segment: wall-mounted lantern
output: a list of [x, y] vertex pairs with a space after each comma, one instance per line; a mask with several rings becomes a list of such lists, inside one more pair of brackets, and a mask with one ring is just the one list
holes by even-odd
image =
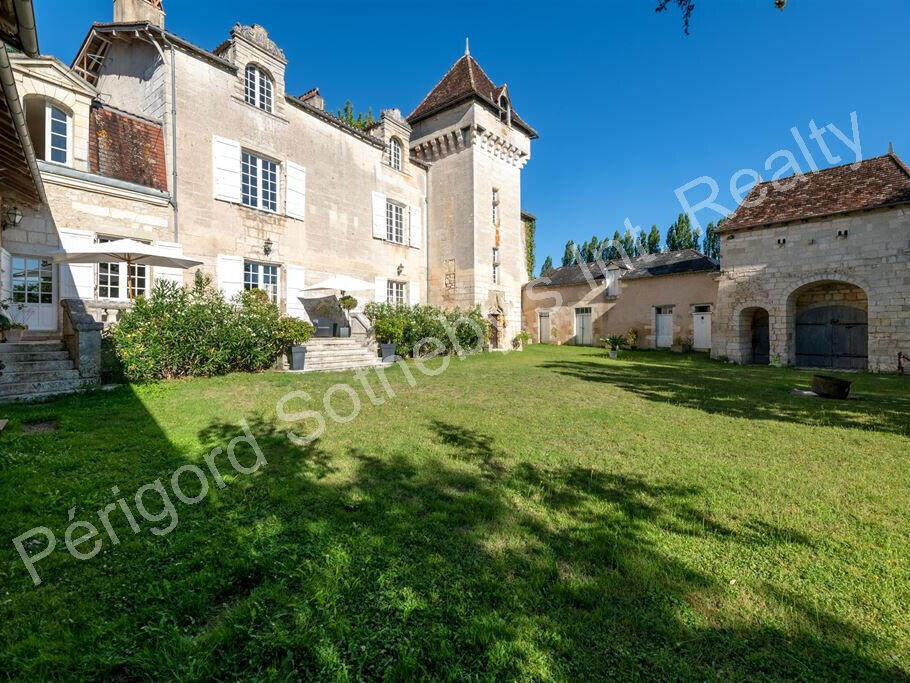
[[3, 212], [2, 219], [0, 219], [0, 229], [4, 230], [8, 228], [18, 226], [23, 217], [22, 211], [17, 206], [11, 205]]

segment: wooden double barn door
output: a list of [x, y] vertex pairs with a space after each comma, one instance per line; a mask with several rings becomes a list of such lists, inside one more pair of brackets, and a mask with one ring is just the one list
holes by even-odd
[[796, 321], [796, 357], [797, 365], [814, 367], [826, 367], [844, 369], [867, 369], [868, 358], [867, 312], [861, 309], [842, 305], [830, 305], [811, 309], [798, 314]]

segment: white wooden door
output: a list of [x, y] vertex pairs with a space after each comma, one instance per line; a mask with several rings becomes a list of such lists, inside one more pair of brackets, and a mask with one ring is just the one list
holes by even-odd
[[577, 345], [591, 345], [593, 341], [592, 337], [591, 316], [591, 307], [577, 308], [575, 312], [576, 333], [575, 337]]
[[541, 312], [539, 315], [539, 343], [544, 344], [550, 344], [550, 319], [549, 312]]
[[694, 312], [693, 317], [694, 348], [703, 350], [707, 350], [711, 348], [711, 312]]
[[656, 313], [656, 345], [660, 348], [668, 348], [672, 346], [673, 336], [673, 313]]
[[11, 261], [10, 278], [11, 303], [8, 312], [14, 321], [27, 325], [30, 330], [51, 331], [57, 329], [57, 301], [55, 267], [51, 261], [32, 256], [20, 255], [12, 255]]

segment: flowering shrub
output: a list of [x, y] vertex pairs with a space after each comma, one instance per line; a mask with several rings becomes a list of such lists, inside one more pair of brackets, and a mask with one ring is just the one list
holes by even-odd
[[157, 282], [149, 297], [137, 297], [132, 309], [125, 312], [112, 333], [114, 349], [127, 379], [136, 380], [217, 375], [235, 371], [257, 371], [270, 367], [284, 350], [293, 343], [304, 343], [312, 334], [312, 325], [283, 316], [264, 293], [258, 290], [243, 292], [227, 302], [207, 277], [199, 276], [192, 288], [186, 289], [170, 282]]
[[489, 327], [478, 308], [444, 310], [436, 307], [424, 305], [407, 306], [384, 303], [370, 303], [365, 306], [364, 312], [373, 325], [377, 341], [396, 345], [396, 353], [402, 357], [411, 355], [416, 351], [420, 353], [436, 350], [436, 346], [426, 340], [438, 339], [449, 354], [456, 351], [455, 342], [464, 351], [479, 350], [489, 338]]

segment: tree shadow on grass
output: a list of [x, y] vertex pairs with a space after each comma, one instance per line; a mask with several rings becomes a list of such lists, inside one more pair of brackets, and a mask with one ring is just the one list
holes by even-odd
[[903, 388], [900, 378], [862, 374], [844, 375], [855, 382], [853, 393], [857, 400], [836, 401], [791, 395], [793, 388], [807, 388], [811, 383], [811, 373], [787, 369], [734, 366], [690, 356], [673, 361], [660, 354], [627, 354], [624, 363], [610, 363], [603, 360], [602, 354], [583, 354], [584, 360], [560, 360], [543, 362], [541, 367], [571, 378], [613, 385], [645, 399], [733, 417], [881, 431], [910, 436], [910, 384]]
[[[659, 542], [668, 535], [731, 548], [756, 544], [772, 554], [778, 544], [813, 544], [812, 538], [753, 519], [733, 529], [697, 505], [698, 487], [666, 484], [579, 467], [544, 467], [516, 459], [489, 435], [442, 419], [424, 426], [436, 449], [403, 454], [368, 445], [293, 444], [270, 416], [246, 418], [268, 463], [253, 474], [232, 474], [195, 506], [175, 502], [180, 522], [168, 536], [151, 536], [148, 521], [135, 536], [121, 518], [114, 524], [122, 542], [86, 562], [73, 561], [61, 547], [40, 564], [44, 584], [35, 589], [9, 545], [0, 568], [9, 596], [3, 604], [0, 670], [9, 676], [36, 680], [56, 676], [123, 679], [352, 678], [712, 678], [789, 677], [900, 678], [907, 673], [885, 665], [887, 646], [796, 595], [763, 585], [740, 591], [675, 557]], [[243, 434], [239, 423], [215, 420], [197, 433], [199, 444], [174, 444], [137, 396], [127, 387], [121, 391], [10, 409], [14, 422], [3, 437], [6, 510], [0, 524], [9, 539], [35, 524], [47, 524], [61, 535], [66, 509], [78, 504], [77, 519], [92, 519], [93, 511], [116, 498], [108, 493], [114, 484], [128, 500], [140, 485], [168, 477], [179, 467]], [[14, 421], [48, 415], [59, 418], [58, 432], [20, 437]], [[756, 623], [736, 622], [723, 608], [738, 599], [755, 601]], [[249, 466], [253, 450], [240, 443], [236, 456]], [[216, 461], [225, 474], [232, 472], [223, 453]]]
[[[515, 460], [487, 434], [440, 420], [426, 426], [447, 455], [386, 453], [363, 445], [332, 454], [317, 443], [298, 448], [270, 420], [248, 419], [269, 464], [235, 490], [225, 513], [234, 526], [236, 556], [257, 566], [257, 584], [238, 601], [235, 594], [194, 634], [201, 675], [220, 678], [231, 674], [324, 677], [343, 675], [359, 678], [605, 678], [900, 677], [901, 671], [884, 667], [868, 655], [878, 646], [871, 636], [793, 596], [759, 585], [742, 598], [766, 602], [758, 611], [789, 614], [783, 626], [773, 619], [744, 624], [724, 612], [724, 605], [738, 599], [726, 578], [708, 575], [669, 555], [658, 540], [669, 533], [718, 543], [745, 544], [812, 543], [809, 538], [762, 522], [732, 530], [695, 506], [697, 487], [656, 484], [637, 478], [576, 467], [543, 468]], [[208, 443], [222, 443], [236, 434], [236, 425], [215, 422], [200, 434]]]

